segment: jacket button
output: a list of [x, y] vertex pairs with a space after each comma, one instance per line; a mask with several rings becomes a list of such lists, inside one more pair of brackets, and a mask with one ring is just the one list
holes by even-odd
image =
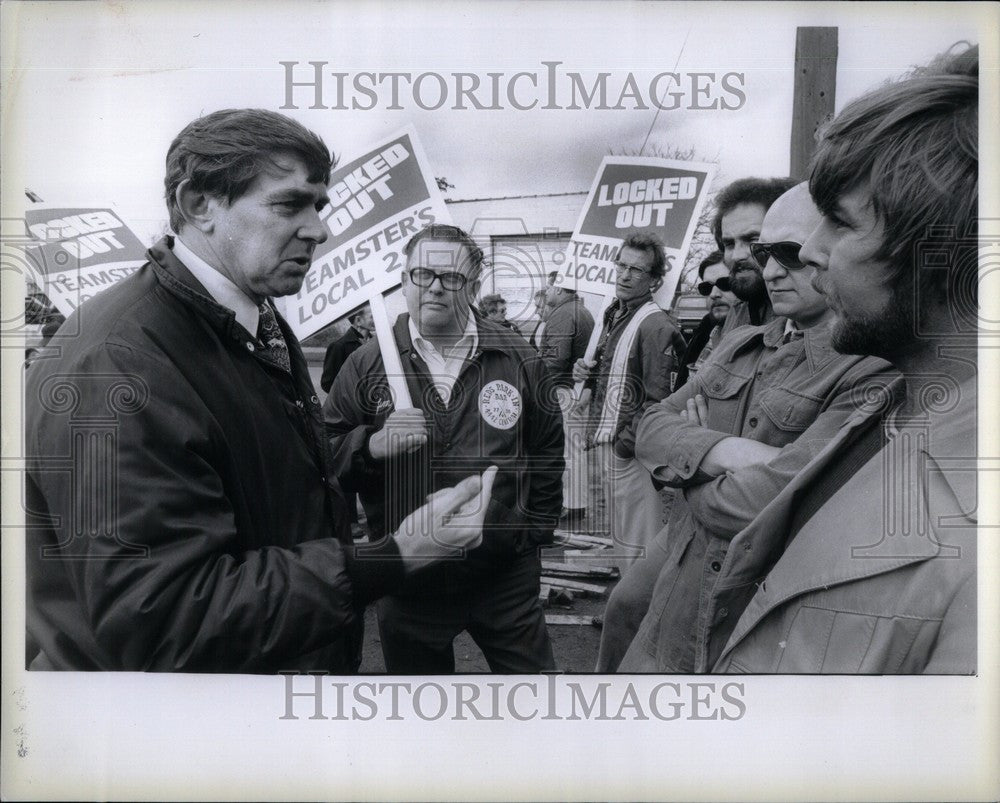
[[710, 565], [712, 570], [715, 572], [719, 572], [721, 569], [721, 563], [718, 561], [713, 561]]
[[721, 382], [717, 382], [713, 384], [713, 390], [717, 391], [721, 389]]
[[752, 547], [751, 542], [746, 540], [743, 544], [743, 549], [746, 551], [750, 551]]
[[750, 427], [756, 427], [758, 423], [758, 418], [756, 417], [751, 417], [748, 422]]
[[255, 351], [255, 347], [253, 343], [248, 341], [246, 345], [248, 351], [253, 352]]
[[316, 395], [312, 395], [310, 401], [314, 404], [318, 404], [319, 402], [318, 398]]
[[720, 621], [726, 619], [728, 616], [728, 608], [724, 607], [718, 611], [718, 617]]

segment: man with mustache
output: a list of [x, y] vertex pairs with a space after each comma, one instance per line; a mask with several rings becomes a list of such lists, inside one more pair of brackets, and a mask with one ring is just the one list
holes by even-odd
[[722, 341], [705, 364], [682, 389], [648, 410], [638, 425], [636, 455], [656, 482], [678, 488], [668, 524], [655, 540], [654, 557], [627, 573], [609, 600], [601, 651], [602, 671], [638, 672], [691, 672], [694, 668], [694, 627], [700, 603], [716, 576], [730, 539], [762, 509], [853, 413], [857, 395], [888, 366], [880, 360], [837, 355], [830, 346], [829, 309], [811, 284], [813, 270], [798, 260], [799, 247], [821, 218], [803, 183], [783, 194], [770, 206], [752, 248], [777, 317], [765, 325], [739, 327]]
[[722, 252], [716, 251], [702, 260], [698, 269], [699, 280], [697, 288], [702, 295], [709, 298], [709, 310], [696, 328], [685, 351], [672, 388], [674, 393], [684, 385], [691, 374], [695, 373], [707, 359], [720, 339], [723, 326], [732, 308], [739, 301], [731, 289], [729, 272], [724, 263]]
[[824, 216], [803, 245], [799, 257], [817, 272], [814, 282], [832, 308], [832, 346], [842, 353], [878, 355], [898, 367], [903, 379], [864, 406], [759, 516], [735, 537], [699, 614], [696, 669], [721, 672], [971, 674], [977, 670], [977, 288], [981, 263], [978, 257], [978, 47], [945, 56], [904, 79], [850, 102], [825, 130], [812, 163], [809, 188]]
[[397, 535], [360, 557], [351, 545], [344, 504], [329, 463], [318, 403], [301, 349], [270, 299], [299, 291], [315, 248], [328, 234], [318, 212], [326, 205], [332, 157], [320, 138], [298, 123], [274, 112], [246, 109], [214, 112], [189, 124], [172, 142], [166, 160], [166, 199], [173, 232], [148, 250], [149, 262], [128, 278], [82, 304], [63, 326], [60, 354], [34, 363], [27, 377], [27, 656], [30, 669], [274, 673], [288, 670], [344, 673], [356, 669], [363, 604], [399, 586], [416, 569], [479, 543], [483, 516], [452, 516], [489, 493], [492, 473], [444, 493], [400, 526]]
[[761, 268], [752, 257], [750, 246], [757, 241], [765, 214], [776, 199], [797, 183], [791, 178], [744, 178], [731, 183], [715, 197], [716, 212], [713, 224], [713, 233], [730, 276], [731, 290], [740, 301], [731, 310], [721, 333], [723, 337], [739, 326], [764, 324], [774, 316], [761, 272]]
[[631, 564], [645, 552], [651, 538], [665, 522], [665, 502], [634, 457], [634, 420], [646, 405], [660, 401], [669, 394], [671, 376], [677, 357], [687, 345], [671, 317], [652, 300], [666, 272], [663, 244], [655, 234], [635, 232], [623, 239], [616, 261], [616, 297], [604, 315], [602, 333], [593, 362], [580, 358], [573, 364], [573, 382], [587, 382], [580, 406], [591, 400], [590, 419], [591, 440], [600, 451], [606, 502], [613, 541], [629, 549], [622, 562]]

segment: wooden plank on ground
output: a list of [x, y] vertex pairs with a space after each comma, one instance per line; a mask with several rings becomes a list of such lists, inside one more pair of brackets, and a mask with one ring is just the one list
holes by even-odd
[[555, 530], [554, 535], [557, 540], [562, 537], [566, 537], [596, 545], [609, 546], [613, 545], [613, 540], [610, 536], [598, 535], [587, 533], [579, 533], [560, 530]]
[[572, 562], [564, 562], [541, 560], [542, 571], [550, 575], [566, 577], [585, 577], [607, 579], [613, 579], [618, 577], [620, 572], [617, 567], [593, 565], [588, 563]]
[[545, 614], [545, 620], [547, 625], [575, 625], [598, 626], [598, 620], [592, 616], [568, 614]]
[[543, 573], [542, 579], [545, 584], [557, 589], [563, 588], [586, 595], [599, 596], [603, 596], [606, 590], [604, 586], [561, 578], [549, 577]]

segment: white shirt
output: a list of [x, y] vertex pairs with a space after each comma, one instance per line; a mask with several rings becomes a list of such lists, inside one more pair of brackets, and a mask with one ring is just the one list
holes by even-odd
[[174, 241], [173, 253], [202, 285], [212, 298], [222, 306], [234, 311], [237, 322], [253, 336], [257, 336], [259, 321], [259, 307], [239, 288], [229, 279], [202, 259], [183, 243], [179, 236], [175, 236]]
[[414, 347], [426, 364], [435, 387], [445, 404], [448, 404], [452, 390], [465, 363], [475, 352], [478, 345], [478, 331], [473, 313], [469, 310], [464, 333], [457, 343], [443, 354], [428, 340], [419, 333], [411, 316], [409, 320], [409, 333]]

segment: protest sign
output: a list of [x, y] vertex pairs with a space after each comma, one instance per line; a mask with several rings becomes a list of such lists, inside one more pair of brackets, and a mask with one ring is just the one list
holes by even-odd
[[25, 224], [34, 242], [24, 244], [25, 253], [33, 273], [32, 279], [63, 315], [69, 315], [84, 301], [134, 272], [146, 261], [145, 248], [138, 238], [115, 211], [108, 207], [76, 207], [36, 206], [25, 210]]
[[[653, 299], [662, 308], [669, 309], [716, 167], [711, 164], [647, 157], [605, 156], [585, 202], [574, 233], [567, 248], [557, 281], [577, 291], [591, 292], [603, 296], [602, 313], [614, 299], [616, 278], [615, 264], [623, 237], [632, 232], [655, 234], [663, 241], [666, 273]], [[592, 360], [603, 329], [599, 321], [593, 332], [584, 357]], [[574, 390], [578, 399], [582, 391], [582, 382]]]
[[667, 272], [653, 299], [662, 307], [669, 308], [689, 248], [715, 172], [715, 165], [639, 156], [605, 156], [585, 202], [561, 267], [558, 281], [578, 291], [582, 290], [604, 296], [615, 295], [615, 262], [622, 239], [628, 233], [635, 232], [656, 234], [663, 241]]
[[304, 339], [358, 307], [400, 284], [405, 261], [401, 249], [414, 233], [430, 223], [450, 223], [450, 218], [413, 126], [408, 126], [334, 172], [331, 177], [330, 194], [331, 204], [320, 214], [329, 231], [328, 240], [316, 248], [312, 265], [299, 292], [283, 299], [284, 315], [299, 339]]

